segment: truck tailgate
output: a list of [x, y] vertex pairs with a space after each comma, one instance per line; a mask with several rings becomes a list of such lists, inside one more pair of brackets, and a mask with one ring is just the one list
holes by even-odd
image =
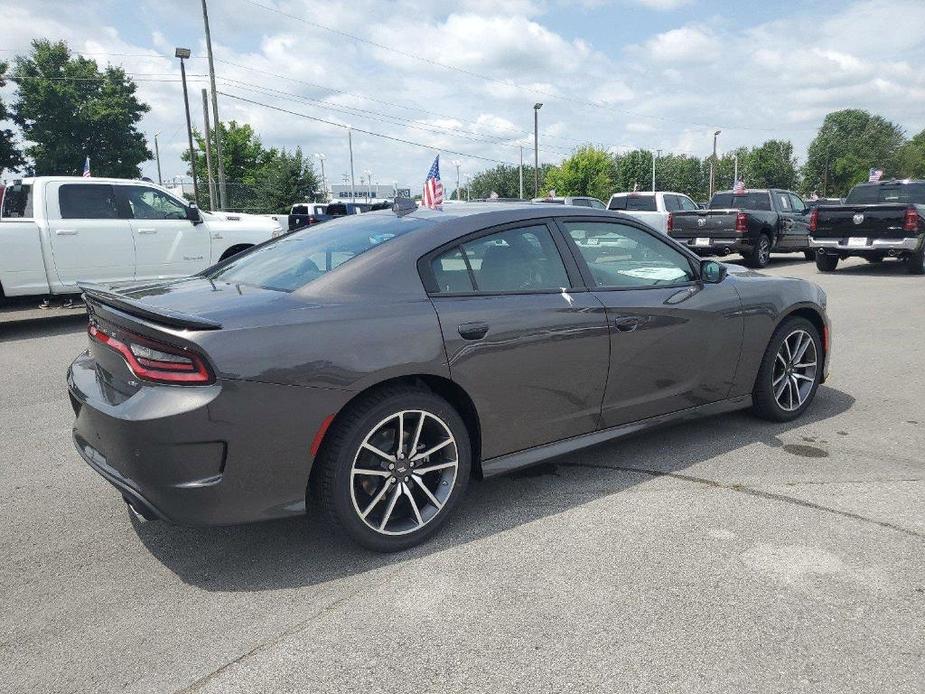
[[673, 221], [672, 230], [669, 235], [674, 238], [732, 238], [736, 237], [735, 227], [738, 210], [699, 210], [673, 213], [672, 217]]
[[903, 231], [904, 216], [909, 205], [904, 203], [887, 203], [885, 204], [860, 204], [818, 208], [816, 228], [812, 233], [813, 238], [838, 239], [854, 237], [864, 237], [901, 239], [911, 234]]

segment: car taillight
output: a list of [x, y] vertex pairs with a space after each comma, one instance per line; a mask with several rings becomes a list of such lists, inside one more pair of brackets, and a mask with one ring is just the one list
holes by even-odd
[[670, 211], [667, 216], [666, 225], [666, 231], [670, 233], [673, 231], [673, 215]]
[[905, 231], [917, 233], [919, 230], [919, 216], [915, 207], [909, 207], [904, 214], [903, 229]]
[[818, 208], [814, 208], [810, 212], [808, 228], [809, 232], [814, 232], [817, 230], [818, 220]]
[[738, 212], [736, 216], [735, 227], [735, 231], [738, 233], [742, 233], [747, 232], [748, 228], [748, 215], [743, 212]]
[[88, 329], [90, 338], [120, 354], [133, 374], [142, 379], [161, 383], [178, 384], [207, 384], [213, 382], [213, 376], [201, 357], [185, 349], [121, 330], [118, 338], [91, 323]]
[[309, 215], [307, 219], [308, 224], [311, 225], [317, 223], [317, 218], [313, 215]]

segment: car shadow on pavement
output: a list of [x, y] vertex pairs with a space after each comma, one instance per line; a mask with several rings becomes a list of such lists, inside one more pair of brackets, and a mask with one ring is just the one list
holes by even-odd
[[[377, 554], [358, 547], [332, 531], [315, 510], [303, 517], [241, 526], [214, 528], [184, 528], [158, 522], [134, 524], [139, 538], [151, 554], [185, 582], [210, 591], [258, 591], [314, 585], [451, 549], [625, 490], [664, 474], [675, 474], [710, 459], [759, 443], [781, 450], [781, 455], [812, 455], [816, 447], [785, 445], [780, 437], [791, 430], [832, 418], [852, 408], [854, 397], [822, 385], [811, 408], [796, 422], [775, 424], [756, 419], [745, 411], [696, 420], [600, 445], [510, 475], [472, 482], [453, 517], [436, 537], [424, 545], [398, 554]], [[713, 479], [711, 483], [725, 484], [725, 480]]]
[[890, 277], [907, 278], [913, 281], [921, 281], [921, 277], [910, 273], [906, 262], [891, 259], [878, 263], [862, 262], [858, 264], [853, 264], [845, 266], [839, 265], [837, 269], [831, 273], [826, 273], [832, 275], [849, 275], [869, 277]]

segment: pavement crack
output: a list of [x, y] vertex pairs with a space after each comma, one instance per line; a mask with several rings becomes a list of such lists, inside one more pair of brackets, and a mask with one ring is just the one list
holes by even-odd
[[[782, 494], [764, 491], [740, 484], [728, 484], [714, 480], [679, 473], [624, 466], [612, 466], [587, 463], [566, 463], [570, 466], [604, 470], [639, 473], [653, 477], [667, 477], [721, 489], [734, 491], [769, 500], [777, 501], [836, 515], [866, 523], [872, 524], [910, 536], [923, 539], [925, 534], [918, 531], [885, 521], [879, 520], [848, 511], [830, 507]], [[921, 481], [919, 480], [900, 480], [904, 481]]]

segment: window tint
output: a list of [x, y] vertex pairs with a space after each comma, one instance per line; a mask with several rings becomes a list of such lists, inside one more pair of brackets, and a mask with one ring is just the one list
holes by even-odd
[[851, 189], [845, 201], [846, 204], [906, 203], [919, 204], [925, 204], [925, 183], [910, 183], [906, 184], [882, 184], [858, 185]]
[[591, 207], [591, 201], [588, 199], [576, 198], [572, 200], [572, 205], [574, 206]]
[[135, 219], [156, 220], [187, 220], [186, 207], [176, 200], [162, 192], [153, 188], [138, 186], [125, 186], [123, 189], [125, 193], [131, 210]]
[[694, 279], [694, 272], [687, 257], [660, 239], [629, 225], [601, 222], [564, 222], [564, 226], [588, 265], [597, 287], [623, 288], [665, 286], [688, 282]]
[[608, 206], [609, 210], [644, 211], [657, 211], [655, 196], [653, 195], [630, 194], [620, 195], [612, 197]]
[[680, 211], [681, 207], [680, 202], [678, 197], [673, 195], [664, 195], [664, 202], [666, 210], [672, 212], [676, 211]]
[[698, 205], [690, 199], [684, 196], [679, 196], [679, 199], [682, 210], [687, 211], [697, 210], [700, 209]]
[[370, 249], [391, 239], [428, 224], [420, 219], [397, 217], [391, 214], [348, 216], [281, 237], [277, 240], [238, 257], [205, 275], [210, 279], [236, 284], [252, 285], [274, 290], [290, 292], [294, 291]]
[[297, 205], [292, 206], [291, 210], [291, 214], [296, 215], [304, 215], [308, 214], [308, 205]]
[[593, 199], [589, 202], [591, 203], [591, 207], [597, 209], [606, 209], [606, 206], [600, 201], [596, 199]]
[[59, 198], [61, 219], [115, 219], [119, 217], [115, 194], [112, 186], [103, 184], [65, 184], [59, 188]]
[[792, 207], [795, 212], [802, 212], [806, 209], [806, 205], [805, 205], [800, 197], [796, 195], [791, 193], [789, 195], [791, 202]]
[[792, 209], [791, 201], [789, 195], [785, 193], [777, 193], [778, 202], [779, 208], [783, 211], [791, 211]]
[[32, 185], [20, 185], [18, 186], [9, 186], [4, 189], [0, 186], [0, 197], [2, 197], [2, 210], [0, 210], [0, 217], [9, 219], [14, 218], [33, 218], [33, 210]]
[[462, 291], [500, 292], [521, 291], [545, 291], [558, 290], [569, 287], [568, 277], [560, 256], [549, 231], [545, 224], [509, 230], [477, 238], [441, 255], [433, 261], [433, 269], [441, 292]]
[[735, 208], [748, 210], [771, 211], [769, 192], [762, 192], [746, 193], [739, 195], [735, 195], [729, 192], [715, 194], [711, 200], [709, 205], [709, 209], [724, 209]]

